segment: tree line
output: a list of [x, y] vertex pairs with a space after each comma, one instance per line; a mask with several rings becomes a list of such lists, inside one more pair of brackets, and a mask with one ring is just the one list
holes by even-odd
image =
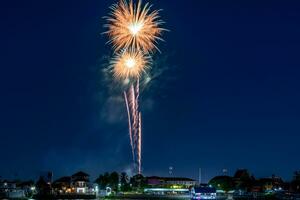
[[120, 173], [120, 174], [116, 172], [112, 172], [112, 173], [107, 172], [103, 174], [98, 175], [100, 176], [95, 181], [99, 186], [99, 188], [103, 190], [109, 187], [114, 191], [118, 192], [120, 191], [124, 192], [128, 192], [134, 190], [139, 190], [143, 189], [146, 185], [146, 179], [143, 175], [139, 174], [132, 177], [128, 177], [130, 176], [125, 172]]

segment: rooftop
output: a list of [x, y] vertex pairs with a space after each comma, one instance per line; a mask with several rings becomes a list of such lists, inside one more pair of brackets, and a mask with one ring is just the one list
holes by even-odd
[[80, 171], [72, 175], [72, 177], [77, 176], [82, 176], [80, 177], [84, 176], [88, 176], [90, 175], [82, 171]]
[[147, 177], [147, 179], [159, 179], [165, 181], [195, 181], [194, 179], [183, 177], [165, 177], [151, 176], [152, 177]]

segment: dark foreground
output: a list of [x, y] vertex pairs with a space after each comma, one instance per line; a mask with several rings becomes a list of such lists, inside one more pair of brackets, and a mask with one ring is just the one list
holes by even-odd
[[[120, 195], [105, 197], [97, 197], [94, 195], [80, 195], [76, 194], [78, 195], [43, 195], [35, 196], [31, 199], [42, 200], [48, 200], [61, 199], [59, 200], [67, 199], [82, 200], [80, 199], [105, 200], [191, 200], [191, 199], [190, 195], [154, 195], [136, 194], [124, 195]], [[271, 196], [255, 196], [257, 197], [249, 196], [241, 196], [237, 197], [231, 196], [217, 196], [216, 200], [248, 200], [252, 199], [263, 200], [300, 200], [300, 195], [291, 195], [273, 196], [269, 195]], [[0, 199], [9, 199], [7, 198], [1, 198], [0, 196]], [[24, 200], [27, 198], [23, 198]], [[26, 199], [30, 199], [32, 198], [28, 198]]]
[[37, 195], [33, 196], [33, 199], [43, 200], [45, 199], [49, 200], [50, 199], [97, 199], [96, 195], [85, 195], [87, 194], [82, 195], [78, 194], [71, 194], [73, 195], [67, 194], [69, 195]]
[[138, 200], [143, 200], [152, 199], [156, 200], [161, 199], [166, 199], [183, 200], [190, 200], [190, 195], [152, 195], [136, 194], [132, 194], [130, 195], [122, 195], [106, 197], [105, 199], [123, 200], [131, 199]]

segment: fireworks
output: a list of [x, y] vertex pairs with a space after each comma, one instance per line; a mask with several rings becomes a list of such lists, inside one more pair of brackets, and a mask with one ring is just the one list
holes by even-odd
[[151, 63], [151, 58], [141, 52], [130, 50], [132, 51], [121, 51], [121, 53], [117, 53], [115, 57], [111, 60], [110, 64], [115, 78], [119, 79], [136, 78], [140, 78], [143, 73], [146, 73], [146, 70], [150, 68], [149, 67]]
[[139, 86], [138, 82], [135, 88], [132, 84], [130, 87], [128, 91], [129, 92], [124, 92], [124, 97], [126, 105], [128, 117], [129, 130], [129, 134], [130, 142], [132, 149], [133, 160], [136, 165], [139, 175], [141, 172], [141, 152], [142, 134], [142, 130], [141, 125], [142, 127], [141, 117], [141, 113], [139, 110], [139, 101], [138, 103], [139, 97]]
[[159, 10], [150, 11], [152, 6], [147, 3], [143, 7], [140, 0], [136, 4], [131, 0], [120, 0], [119, 3], [112, 5], [109, 17], [106, 17], [107, 22], [104, 26], [108, 29], [105, 33], [109, 36], [109, 42], [112, 46], [114, 50], [114, 56], [110, 62], [110, 67], [115, 79], [120, 80], [131, 80], [128, 91], [124, 91], [124, 98], [128, 116], [129, 136], [133, 157], [134, 165], [137, 169], [138, 174], [141, 174], [142, 166], [142, 116], [139, 107], [139, 96], [140, 92], [139, 87], [139, 80], [150, 69], [151, 61], [150, 53], [154, 53], [155, 48], [158, 50], [157, 43], [161, 38], [162, 32], [166, 30], [160, 27], [163, 23], [160, 19]]
[[113, 48], [117, 51], [123, 49], [134, 48], [132, 49], [142, 50], [147, 53], [152, 52], [154, 49], [158, 49], [156, 45], [158, 40], [162, 40], [161, 35], [165, 29], [159, 27], [164, 23], [160, 19], [159, 14], [159, 10], [150, 11], [151, 7], [147, 2], [143, 8], [140, 0], [137, 4], [133, 4], [133, 0], [130, 0], [129, 3], [125, 0], [120, 0], [119, 3], [115, 4], [111, 7], [111, 12], [108, 18], [106, 16], [107, 24], [104, 26], [109, 29], [106, 33], [110, 38], [109, 43], [113, 44]]

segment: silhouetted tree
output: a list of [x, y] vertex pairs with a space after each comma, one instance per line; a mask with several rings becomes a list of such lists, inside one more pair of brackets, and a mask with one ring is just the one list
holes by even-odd
[[132, 187], [139, 189], [141, 189], [145, 187], [147, 183], [146, 179], [143, 175], [139, 174], [138, 174], [134, 176], [130, 179], [130, 185], [131, 183]]
[[45, 181], [42, 177], [40, 177], [36, 184], [37, 190], [39, 195], [47, 195], [51, 194], [52, 191], [51, 186], [50, 184]]
[[234, 189], [234, 182], [232, 177], [228, 176], [219, 176], [215, 177], [209, 181], [209, 184], [213, 186], [215, 188], [219, 190], [225, 190], [223, 191], [227, 192]]
[[109, 185], [110, 179], [110, 175], [107, 171], [104, 175], [101, 174], [96, 180], [95, 182], [99, 185], [100, 189], [107, 189], [105, 188]]
[[118, 191], [119, 178], [119, 174], [116, 172], [112, 172], [110, 175], [109, 181], [109, 185], [114, 191]]
[[131, 187], [130, 189], [129, 178], [126, 172], [122, 172], [120, 176], [121, 191], [126, 192], [126, 191], [130, 191]]
[[255, 179], [254, 176], [251, 175], [248, 170], [244, 169], [239, 169], [241, 170], [237, 170], [234, 176], [235, 185], [236, 189], [240, 189], [242, 190], [249, 191], [252, 187], [254, 183]]
[[291, 191], [296, 193], [300, 193], [300, 171], [296, 171], [294, 174], [294, 177], [291, 183], [290, 187], [291, 187], [290, 189]]

